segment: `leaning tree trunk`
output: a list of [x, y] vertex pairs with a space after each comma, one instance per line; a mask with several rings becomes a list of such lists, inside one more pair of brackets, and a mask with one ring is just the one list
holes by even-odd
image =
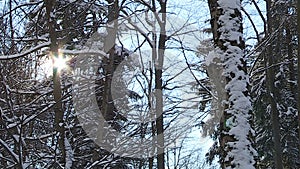
[[[252, 110], [249, 93], [249, 77], [246, 70], [246, 64], [244, 58], [244, 47], [241, 8], [241, 0], [208, 0], [211, 16], [211, 23], [215, 48], [214, 52], [211, 51], [207, 59], [207, 65], [218, 65], [221, 67], [224, 78], [225, 96], [219, 97], [220, 98], [226, 98], [220, 101], [224, 104], [224, 110], [220, 110], [222, 114], [220, 121], [220, 134], [219, 138], [220, 150], [220, 162], [222, 168], [241, 168], [254, 169], [256, 164], [255, 155], [256, 157], [256, 152], [253, 146], [253, 133], [251, 116]], [[222, 89], [217, 89], [217, 91], [222, 91]]]

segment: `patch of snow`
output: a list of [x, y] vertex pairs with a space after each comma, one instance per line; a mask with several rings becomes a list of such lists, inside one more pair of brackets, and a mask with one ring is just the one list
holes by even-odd
[[74, 155], [74, 153], [70, 144], [70, 143], [66, 137], [64, 140], [65, 145], [66, 157], [66, 162], [65, 169], [70, 169], [72, 166]]

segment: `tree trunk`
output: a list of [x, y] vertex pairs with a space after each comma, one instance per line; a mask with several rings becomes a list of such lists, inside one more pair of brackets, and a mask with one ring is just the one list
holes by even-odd
[[243, 57], [244, 47], [241, 8], [241, 1], [232, 2], [227, 0], [208, 0], [211, 16], [211, 23], [213, 35], [213, 39], [215, 44], [215, 51], [209, 54], [207, 64], [221, 65], [222, 73], [225, 79], [224, 84], [226, 92], [225, 100], [220, 101], [225, 104], [223, 114], [220, 120], [220, 134], [219, 138], [220, 150], [220, 163], [222, 168], [255, 168], [256, 162], [255, 158], [256, 152], [253, 146], [253, 133], [251, 117], [252, 117], [250, 97], [249, 94], [249, 77], [246, 70], [246, 64]]
[[[54, 122], [56, 131], [58, 132], [57, 137], [58, 146], [61, 152], [61, 157], [60, 161], [64, 166], [66, 161], [66, 156], [64, 140], [65, 139], [64, 124], [64, 113], [62, 105], [62, 93], [60, 77], [60, 72], [58, 72], [58, 68], [54, 66], [53, 69], [53, 93], [55, 104], [54, 108], [55, 116]], [[46, 14], [48, 21], [49, 34], [51, 43], [50, 48], [50, 56], [54, 63], [54, 58], [59, 56], [58, 55], [58, 43], [57, 36], [55, 28], [56, 22], [54, 17], [53, 19], [53, 9], [55, 5], [55, 1], [53, 0], [45, 0], [46, 12]]]
[[108, 9], [108, 22], [109, 26], [106, 27], [107, 31], [107, 36], [105, 37], [104, 50], [109, 54], [109, 58], [104, 58], [104, 66], [105, 74], [104, 89], [102, 97], [103, 98], [102, 103], [102, 110], [105, 120], [111, 124], [115, 129], [118, 129], [114, 125], [115, 114], [114, 111], [114, 106], [111, 91], [111, 87], [112, 79], [114, 71], [115, 42], [116, 38], [118, 23], [117, 18], [118, 20], [119, 12], [118, 0], [107, 0], [108, 4], [109, 4]]
[[[299, 141], [300, 139], [300, 112], [299, 114], [300, 110], [300, 44], [299, 40], [300, 36], [300, 0], [298, 0], [297, 3], [297, 26], [298, 42], [298, 46], [297, 53], [298, 57], [297, 55], [298, 60], [297, 64], [298, 68], [297, 73], [297, 87], [298, 85], [297, 91], [298, 95], [297, 99], [298, 115], [298, 129]], [[299, 148], [298, 152], [299, 162], [300, 160], [300, 142], [299, 144]]]
[[[272, 130], [273, 134], [274, 150], [274, 156], [275, 168], [277, 169], [281, 169], [283, 168], [282, 159], [282, 155], [280, 137], [281, 139], [280, 133], [280, 129], [279, 112], [277, 108], [276, 97], [277, 92], [274, 85], [275, 79], [275, 69], [274, 65], [277, 58], [276, 59], [276, 54], [277, 53], [273, 52], [273, 48], [279, 47], [272, 43], [267, 47], [266, 59], [267, 63], [266, 76], [266, 82], [268, 93], [269, 101], [271, 108], [271, 112]], [[269, 37], [274, 30], [274, 29], [277, 25], [272, 19], [272, 4], [271, 0], [267, 0], [266, 9], [267, 7], [267, 20], [268, 30], [267, 34]]]
[[161, 11], [160, 9], [161, 15], [161, 21], [159, 21], [160, 32], [158, 44], [157, 56], [154, 61], [155, 67], [155, 96], [156, 102], [155, 106], [156, 116], [157, 117], [156, 122], [156, 133], [158, 137], [158, 141], [157, 150], [158, 154], [157, 157], [158, 169], [164, 169], [165, 167], [165, 161], [164, 157], [165, 155], [164, 134], [163, 113], [163, 108], [162, 77], [163, 63], [165, 51], [166, 46], [165, 45], [167, 39], [166, 36], [166, 1], [161, 0], [160, 3]]
[[[152, 101], [151, 97], [153, 97], [149, 94], [152, 92], [152, 84], [153, 74], [153, 70], [151, 66], [152, 66], [150, 61], [150, 78], [149, 82], [150, 82], [148, 85], [148, 102], [149, 110], [152, 111]], [[155, 138], [156, 132], [155, 122], [153, 121], [151, 121], [151, 132], [152, 138]], [[154, 159], [154, 157], [150, 157], [149, 160], [149, 169], [153, 169]], [[155, 144], [156, 143], [152, 142], [152, 152], [155, 152]], [[153, 50], [152, 52], [154, 52]], [[150, 113], [152, 113], [151, 111]]]

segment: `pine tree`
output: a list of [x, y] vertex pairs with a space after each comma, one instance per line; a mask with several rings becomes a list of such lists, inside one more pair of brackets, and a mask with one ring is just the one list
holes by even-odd
[[255, 127], [257, 134], [256, 140], [259, 159], [258, 168], [265, 168], [269, 167], [274, 168], [299, 168], [298, 155], [298, 150], [294, 148], [297, 147], [299, 143], [297, 136], [297, 128], [296, 115], [297, 111], [296, 100], [297, 93], [296, 88], [296, 59], [297, 43], [294, 37], [297, 35], [295, 21], [296, 18], [294, 6], [295, 1], [267, 1], [267, 32], [265, 32], [265, 38], [258, 45], [258, 55], [255, 56], [258, 61], [253, 70], [252, 76], [253, 82], [252, 95], [254, 99]]

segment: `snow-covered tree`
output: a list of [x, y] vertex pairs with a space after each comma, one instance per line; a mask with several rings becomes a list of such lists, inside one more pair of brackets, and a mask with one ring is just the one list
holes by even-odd
[[219, 149], [220, 163], [222, 168], [255, 168], [256, 162], [256, 151], [253, 146], [254, 131], [252, 127], [252, 107], [249, 94], [249, 74], [248, 76], [244, 55], [244, 45], [242, 21], [241, 8], [241, 0], [235, 0], [231, 1], [223, 0], [210, 0], [208, 1], [211, 14], [211, 23], [213, 35], [213, 39], [215, 44], [215, 50], [208, 55], [206, 63], [208, 67], [212, 71], [218, 71], [216, 74], [222, 78], [212, 77], [214, 74], [209, 75], [215, 85], [217, 97], [221, 107], [219, 107], [218, 112], [220, 116], [219, 133]]

